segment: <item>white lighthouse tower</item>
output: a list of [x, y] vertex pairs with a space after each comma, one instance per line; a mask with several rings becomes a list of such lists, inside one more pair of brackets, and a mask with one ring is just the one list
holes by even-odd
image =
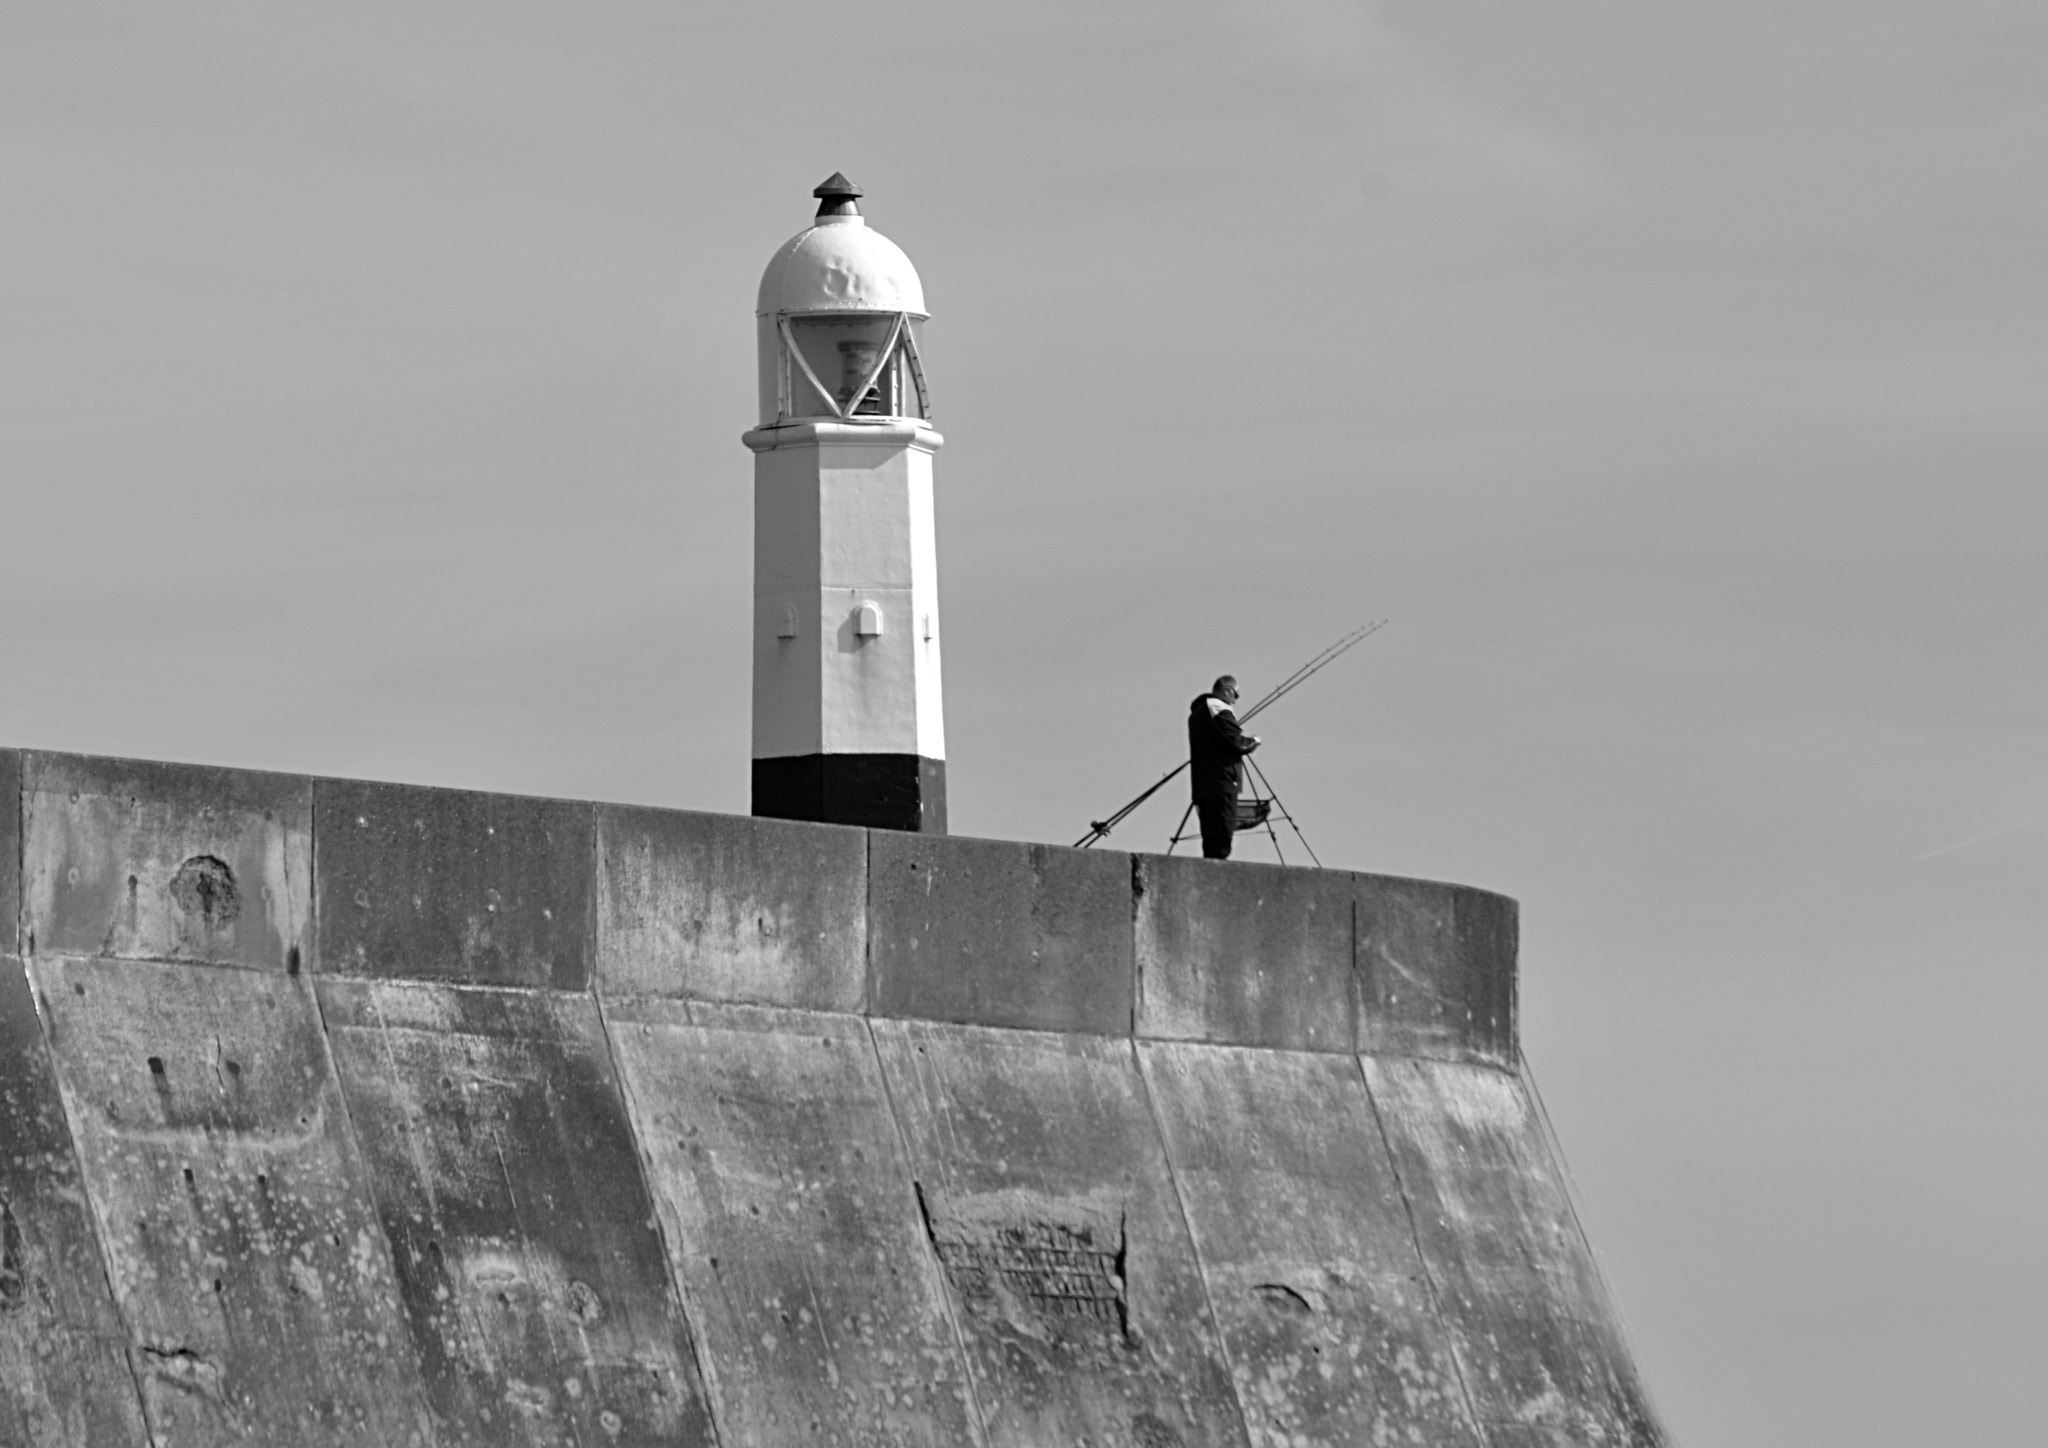
[[903, 250], [867, 226], [855, 203], [862, 192], [836, 173], [812, 193], [821, 201], [813, 224], [779, 248], [762, 277], [757, 308], [761, 424], [742, 438], [755, 455], [755, 568], [752, 812], [757, 815], [944, 834], [946, 809], [932, 460], [943, 439], [928, 423], [929, 401], [918, 349], [926, 309], [918, 276]]

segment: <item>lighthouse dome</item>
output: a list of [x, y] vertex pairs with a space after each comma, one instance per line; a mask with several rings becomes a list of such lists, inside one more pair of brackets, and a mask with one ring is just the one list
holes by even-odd
[[899, 246], [867, 226], [864, 218], [856, 214], [825, 215], [780, 247], [764, 272], [758, 295], [757, 314], [764, 317], [825, 311], [906, 312], [917, 318], [927, 317], [921, 284], [915, 268]]

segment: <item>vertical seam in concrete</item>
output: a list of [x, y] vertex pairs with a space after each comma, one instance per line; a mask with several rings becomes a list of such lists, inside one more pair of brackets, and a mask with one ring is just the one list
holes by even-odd
[[1139, 856], [1133, 854], [1130, 858], [1130, 1029], [1127, 1033], [1134, 1048], [1139, 1037], [1139, 1000], [1143, 994], [1143, 975], [1146, 965], [1139, 958], [1139, 908], [1145, 897], [1145, 889], [1139, 885]]
[[1519, 902], [1511, 902], [1510, 922], [1513, 938], [1507, 976], [1507, 1042], [1510, 1058], [1520, 1065], [1522, 1061], [1519, 1028]]
[[600, 1029], [641, 1170], [643, 1185], [653, 1216], [653, 1224], [681, 1319], [685, 1341], [705, 1399], [705, 1416], [714, 1445], [723, 1441], [716, 1376], [707, 1354], [700, 1345], [697, 1324], [704, 1318], [694, 1302], [680, 1267], [685, 1243], [669, 1243], [651, 1159], [642, 1139], [640, 1106], [618, 1058], [603, 998], [596, 988], [595, 958], [593, 954], [591, 991]]
[[[284, 964], [288, 977], [304, 971], [307, 943], [302, 937], [310, 927], [312, 918], [313, 790], [311, 777], [305, 777], [307, 867], [306, 877], [303, 883], [305, 911], [298, 933], [300, 938], [287, 940]], [[292, 855], [289, 830], [285, 829], [280, 855], [281, 865], [285, 880], [287, 919], [291, 916], [293, 901]]]
[[600, 807], [595, 801], [587, 805], [591, 844], [586, 863], [585, 901], [581, 944], [587, 976], [585, 988], [595, 1001], [599, 972], [599, 946], [601, 903], [602, 846], [600, 836]]
[[1409, 1225], [1411, 1240], [1431, 1301], [1433, 1311], [1474, 1430], [1483, 1445], [1488, 1441], [1486, 1426], [1468, 1379], [1458, 1339], [1443, 1309], [1443, 1295], [1420, 1237], [1413, 1201], [1402, 1174], [1399, 1159], [1365, 1069], [1363, 1055], [1355, 1053], [1352, 1059], [1367, 1100]]
[[108, 1235], [77, 1142], [77, 1133], [69, 1097], [56, 1068], [56, 1056], [50, 1034], [50, 1024], [42, 1008], [36, 980], [28, 971], [26, 957], [16, 954], [16, 968], [20, 969], [37, 1018], [38, 1032], [64, 1123], [68, 1149], [78, 1174], [79, 1189], [85, 1197], [100, 1273], [100, 1283], [105, 1292], [107, 1303], [122, 1330], [121, 1359], [126, 1365], [129, 1383], [136, 1400], [137, 1421], [150, 1448], [158, 1448], [159, 1440], [150, 1425], [147, 1401], [134, 1353], [140, 1339], [113, 1285], [113, 1268], [108, 1245]]
[[874, 992], [874, 944], [876, 924], [873, 897], [872, 830], [862, 829], [862, 925], [861, 996], [858, 1014], [865, 1019], [873, 1008]]
[[1134, 851], [1130, 855], [1132, 972], [1131, 979], [1131, 1028], [1129, 1034], [1134, 1044], [1139, 1038], [1144, 985], [1144, 966], [1139, 944], [1139, 920], [1145, 889], [1140, 855]]
[[1348, 896], [1350, 916], [1350, 949], [1347, 979], [1347, 1010], [1349, 1017], [1350, 1054], [1355, 1058], [1365, 1049], [1362, 1037], [1365, 1025], [1364, 989], [1360, 964], [1360, 945], [1358, 891], [1356, 877], [1351, 875]]
[[[359, 1174], [362, 1191], [385, 1248], [395, 1290], [399, 1280], [395, 1248], [384, 1225], [377, 1198], [374, 1176], [365, 1157], [346, 1091], [341, 1081], [323, 1002], [310, 976], [301, 975], [295, 984], [310, 997], [318, 1026], [326, 1068], [339, 1108], [347, 1149]], [[419, 1344], [413, 1338], [402, 1294], [395, 1294], [389, 1305], [413, 1345], [419, 1396], [415, 1404], [417, 1421], [427, 1430], [429, 1442], [438, 1437], [435, 1418], [426, 1394], [423, 1365], [419, 1360]]]
[[1223, 1324], [1216, 1310], [1209, 1280], [1209, 1271], [1185, 1204], [1173, 1156], [1150, 1084], [1143, 1053], [1134, 1038], [1130, 1045], [1134, 1067], [1160, 1147], [1177, 1214], [1194, 1260], [1211, 1329], [1229, 1381], [1232, 1402], [1236, 1405], [1243, 1442], [1251, 1443], [1250, 1415], [1242, 1397], [1236, 1366], [1232, 1357]]
[[16, 750], [15, 754], [15, 770], [16, 816], [14, 837], [9, 843], [11, 857], [8, 866], [14, 877], [16, 891], [15, 918], [8, 924], [13, 933], [8, 952], [20, 957], [27, 954], [25, 947], [29, 940], [26, 925], [28, 901], [25, 873], [27, 820], [28, 774], [25, 751]]
[[[137, 1345], [131, 1329], [128, 1334], [129, 1340], [121, 1345], [121, 1358], [127, 1365], [129, 1378], [135, 1392], [139, 1425], [149, 1448], [170, 1448], [166, 1440], [159, 1439], [151, 1425], [142, 1383], [142, 1376], [135, 1359]], [[120, 1308], [116, 1302], [117, 1316]]]
[[39, 1002], [40, 991], [36, 979], [28, 973], [26, 958], [18, 957], [35, 1008], [44, 1051], [77, 1168], [79, 1188], [85, 1198], [108, 1302], [125, 1338], [122, 1354], [137, 1401], [138, 1420], [150, 1448], [161, 1448], [161, 1441], [151, 1425], [148, 1404], [135, 1354], [140, 1344], [140, 1335], [119, 1293], [113, 1288], [114, 1268], [109, 1245], [111, 1234], [99, 1200], [77, 1144], [79, 1134], [71, 1096], [58, 1070], [49, 1022]]
[[[920, 1234], [937, 1278], [939, 1296], [956, 1344], [962, 1380], [981, 1448], [988, 1448], [990, 1440], [975, 1375], [974, 1359], [968, 1348], [950, 1288], [945, 1279], [943, 1264], [938, 1261], [929, 1230], [923, 1224], [923, 1203], [919, 1196]], [[875, 1036], [871, 1017], [861, 1018], [883, 1094], [883, 1100], [897, 1138], [904, 1165], [915, 1194], [917, 1188], [916, 1165]]]
[[[322, 892], [320, 886], [322, 872], [319, 862], [322, 832], [321, 779], [313, 778], [309, 783], [308, 831], [309, 837], [308, 859], [309, 863], [307, 937], [301, 952], [301, 970], [308, 978], [324, 973], [325, 965], [320, 947], [323, 933], [321, 927]], [[326, 1029], [323, 1015], [322, 1022], [323, 1035]]]

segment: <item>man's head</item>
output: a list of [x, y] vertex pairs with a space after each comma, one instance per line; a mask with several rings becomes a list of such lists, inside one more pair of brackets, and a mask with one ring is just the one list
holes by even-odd
[[1226, 674], [1217, 678], [1212, 688], [1212, 694], [1228, 703], [1235, 703], [1239, 696], [1237, 682], [1234, 676]]

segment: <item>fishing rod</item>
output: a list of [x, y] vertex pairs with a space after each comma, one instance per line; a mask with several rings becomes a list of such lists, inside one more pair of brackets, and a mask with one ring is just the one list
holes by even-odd
[[[1240, 723], [1248, 721], [1387, 624], [1387, 620], [1380, 620], [1351, 631], [1296, 670], [1240, 716]], [[1103, 820], [1092, 821], [1090, 829], [1076, 844], [1075, 848], [1087, 848], [1110, 834], [1113, 829], [1181, 773], [1189, 768], [1189, 761], [1183, 761], [1123, 807]]]
[[1380, 620], [1361, 627], [1346, 635], [1284, 680], [1240, 717], [1240, 722], [1247, 722], [1328, 665], [1386, 625], [1387, 620]]

